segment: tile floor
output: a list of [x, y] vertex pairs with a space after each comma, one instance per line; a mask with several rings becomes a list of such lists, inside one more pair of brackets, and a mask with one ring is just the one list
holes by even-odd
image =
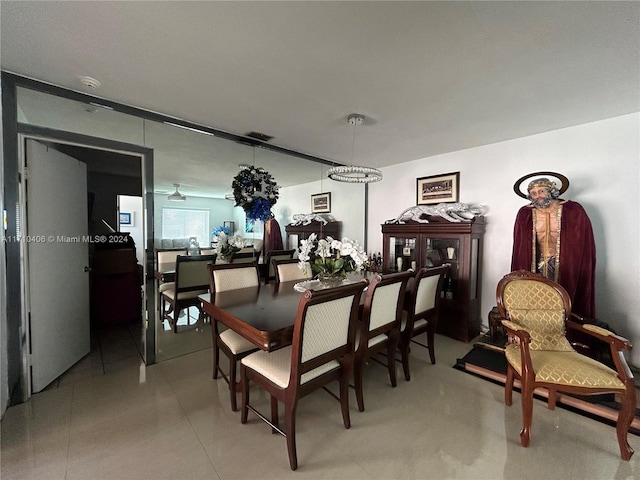
[[[456, 360], [467, 352], [471, 345], [437, 336], [437, 365], [430, 365], [426, 350], [416, 346], [412, 353], [412, 381], [407, 383], [400, 375], [397, 388], [391, 388], [383, 368], [372, 361], [367, 368], [365, 382], [365, 413], [358, 412], [351, 391], [351, 430], [342, 426], [339, 404], [322, 390], [302, 399], [297, 412], [299, 469], [295, 472], [289, 470], [285, 441], [250, 413], [248, 424], [240, 424], [239, 413], [230, 411], [226, 382], [211, 379], [211, 348], [205, 349], [144, 367], [130, 329], [117, 329], [103, 335], [100, 361], [97, 356], [86, 360], [83, 375], [79, 366], [45, 391], [35, 395], [26, 403], [8, 408], [1, 423], [1, 479], [13, 479], [151, 479], [155, 480], [304, 478], [327, 479], [640, 479], [640, 452], [628, 462], [620, 461], [614, 428], [559, 408], [550, 412], [541, 402], [535, 401], [532, 445], [526, 449], [519, 446], [520, 408], [503, 404], [503, 388], [452, 368]], [[252, 395], [268, 410], [268, 399], [257, 391]], [[640, 451], [640, 437], [629, 435], [631, 446]]]

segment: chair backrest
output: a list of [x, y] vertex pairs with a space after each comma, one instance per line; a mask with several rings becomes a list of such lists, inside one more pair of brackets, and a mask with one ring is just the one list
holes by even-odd
[[571, 303], [569, 295], [561, 285], [538, 274], [522, 270], [512, 272], [501, 279], [497, 286], [496, 297], [498, 308], [502, 317], [524, 327], [531, 335], [530, 349], [534, 350], [569, 351], [573, 350], [565, 335], [565, 319], [571, 315]]
[[187, 255], [187, 248], [164, 248], [155, 250], [156, 258], [156, 264], [158, 271], [162, 271], [171, 270], [175, 269], [176, 261], [177, 256], [182, 255]]
[[268, 266], [268, 271], [266, 279], [267, 282], [272, 279], [274, 279], [276, 275], [275, 271], [275, 267], [272, 260], [292, 259], [294, 254], [296, 250], [294, 248], [289, 250], [273, 250], [267, 253], [266, 258], [266, 263]]
[[368, 287], [363, 309], [362, 322], [362, 331], [370, 333], [370, 338], [387, 331], [394, 327], [394, 323], [399, 329], [402, 316], [402, 311], [408, 279], [414, 274], [410, 271], [404, 271], [406, 272], [383, 275], [377, 274], [371, 281]]
[[311, 371], [333, 360], [340, 361], [344, 355], [353, 354], [354, 349], [355, 333], [361, 294], [366, 285], [365, 280], [349, 285], [316, 291], [308, 290], [303, 293], [300, 300], [293, 332], [291, 370], [289, 385], [306, 383], [314, 378], [316, 374], [327, 373], [321, 369]]
[[200, 248], [200, 255], [210, 255], [216, 253], [217, 253], [217, 249], [215, 248]]
[[275, 259], [271, 262], [274, 264], [274, 269], [276, 273], [276, 283], [286, 282], [299, 280], [303, 280], [312, 278], [312, 271], [310, 266], [307, 262], [307, 268], [301, 270], [298, 259], [285, 259], [279, 260]]
[[193, 256], [179, 255], [176, 259], [176, 266], [175, 289], [176, 293], [197, 290], [207, 290], [209, 287], [209, 276], [207, 266], [215, 263], [216, 255], [205, 255]]
[[440, 302], [440, 293], [442, 289], [444, 277], [449, 268], [448, 264], [437, 267], [420, 269], [415, 275], [415, 283], [413, 289], [411, 303], [411, 312], [416, 319], [420, 318], [424, 318], [431, 312], [436, 312]]
[[233, 254], [231, 258], [230, 263], [249, 263], [257, 261], [256, 251], [252, 247], [250, 251], [240, 251]]
[[255, 261], [251, 263], [247, 263], [211, 265], [208, 267], [210, 287], [212, 293], [245, 288], [254, 287], [259, 285], [259, 273], [257, 264]]

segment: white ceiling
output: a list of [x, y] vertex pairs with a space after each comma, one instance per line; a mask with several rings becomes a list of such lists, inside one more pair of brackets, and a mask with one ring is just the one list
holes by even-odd
[[[640, 111], [640, 2], [367, 2], [267, 2], [20, 2], [1, 1], [1, 69], [123, 103], [166, 114], [241, 135], [253, 131], [273, 136], [272, 144], [343, 163], [356, 163], [379, 167]], [[103, 84], [97, 91], [82, 86], [78, 78], [84, 74], [96, 78]], [[354, 131], [345, 118], [355, 112], [365, 115], [365, 124]]]

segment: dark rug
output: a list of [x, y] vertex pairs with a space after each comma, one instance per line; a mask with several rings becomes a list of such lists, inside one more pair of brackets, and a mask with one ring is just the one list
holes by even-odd
[[[477, 344], [462, 358], [458, 359], [453, 368], [489, 381], [498, 385], [504, 385], [506, 376], [507, 364], [503, 351], [499, 348], [491, 345]], [[615, 401], [615, 395], [607, 394], [587, 396], [570, 395], [562, 394], [558, 400], [557, 406], [605, 423], [615, 427], [615, 418], [620, 408], [620, 404]], [[629, 432], [640, 437], [640, 409], [636, 409], [635, 419]], [[535, 397], [546, 402], [546, 397], [536, 394]], [[520, 392], [520, 388], [514, 387], [514, 391]], [[520, 402], [514, 399], [514, 406]]]

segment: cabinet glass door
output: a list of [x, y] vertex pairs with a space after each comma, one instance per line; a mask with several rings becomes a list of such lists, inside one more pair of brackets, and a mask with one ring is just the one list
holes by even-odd
[[389, 272], [398, 272], [405, 271], [412, 268], [415, 270], [417, 266], [417, 253], [416, 248], [417, 242], [416, 237], [407, 237], [391, 236], [389, 239], [389, 258], [383, 259]]
[[425, 267], [434, 267], [449, 263], [450, 268], [445, 278], [441, 294], [443, 298], [452, 300], [456, 298], [456, 294], [458, 278], [458, 266], [460, 250], [460, 240], [457, 238], [427, 238], [425, 248]]

